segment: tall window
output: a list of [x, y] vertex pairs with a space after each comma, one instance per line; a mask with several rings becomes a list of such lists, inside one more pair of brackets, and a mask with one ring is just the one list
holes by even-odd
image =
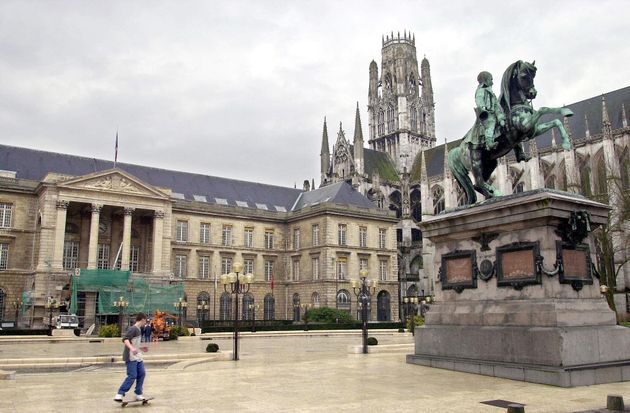
[[337, 261], [337, 279], [342, 280], [346, 278], [347, 274], [347, 260], [344, 256], [344, 258], [338, 258]]
[[444, 191], [442, 187], [437, 185], [432, 188], [433, 205], [434, 209], [434, 214], [438, 214], [445, 210], [445, 204]]
[[63, 264], [63, 268], [67, 270], [69, 269], [73, 269], [78, 267], [79, 248], [79, 243], [75, 241], [67, 241], [64, 243]]
[[130, 248], [130, 254], [129, 267], [130, 271], [134, 272], [138, 272], [139, 268], [139, 257], [140, 247], [136, 245], [131, 245]]
[[273, 277], [274, 267], [274, 261], [269, 260], [265, 260], [265, 279], [266, 283], [271, 281]]
[[0, 243], [0, 270], [4, 270], [8, 268], [8, 259], [9, 245], [6, 243]]
[[274, 234], [273, 230], [265, 230], [265, 248], [268, 249], [273, 249], [274, 247]]
[[337, 308], [340, 310], [350, 311], [351, 307], [351, 303], [350, 296], [349, 292], [345, 290], [340, 290], [337, 294], [336, 300]]
[[188, 222], [186, 221], [182, 221], [178, 220], [176, 226], [176, 241], [183, 242], [189, 241], [188, 240]]
[[232, 226], [230, 225], [223, 225], [222, 230], [222, 245], [227, 246], [231, 246], [232, 244]]
[[97, 264], [97, 268], [100, 269], [107, 269], [109, 265], [109, 260], [110, 248], [109, 244], [98, 244]]
[[368, 268], [368, 259], [362, 258], [360, 260], [359, 270], [367, 270]]
[[293, 248], [297, 250], [298, 249], [300, 248], [300, 230], [301, 229], [297, 228], [293, 230]]
[[232, 258], [224, 257], [222, 259], [222, 267], [221, 265], [222, 274], [229, 274], [232, 270]]
[[264, 298], [264, 320], [274, 320], [275, 318], [275, 299], [272, 294], [267, 294]]
[[181, 278], [182, 278], [186, 277], [187, 267], [187, 256], [185, 255], [176, 255], [175, 260], [175, 276]]
[[[5, 304], [6, 298], [6, 294], [4, 290], [2, 289], [0, 289], [0, 320], [3, 320], [4, 318]], [[17, 319], [16, 322], [17, 324]]]
[[204, 279], [209, 278], [209, 264], [210, 260], [208, 256], [200, 256], [199, 259], [199, 264], [198, 277]]
[[5, 228], [10, 228], [11, 226], [12, 214], [12, 204], [4, 203], [0, 203], [0, 227]]
[[381, 229], [383, 228], [379, 229], [379, 248], [381, 249], [385, 249], [386, 247], [386, 229]]
[[202, 244], [209, 244], [210, 242], [210, 224], [208, 223], [201, 223], [200, 226], [200, 241], [198, 241]]
[[300, 277], [300, 262], [299, 260], [295, 260], [292, 262], [293, 272], [292, 270], [293, 277], [293, 281], [299, 281]]
[[413, 131], [417, 130], [417, 111], [415, 106], [411, 106], [410, 111], [410, 122], [411, 130]]
[[393, 106], [389, 105], [387, 109], [387, 130], [388, 132], [392, 132], [394, 130], [395, 126], [395, 119], [394, 114], [395, 114]]
[[385, 281], [387, 280], [388, 266], [388, 262], [385, 260], [380, 260], [379, 263], [379, 277], [381, 281]]
[[254, 229], [250, 227], [246, 227], [244, 230], [244, 246], [249, 248], [253, 247], [253, 243]]
[[383, 110], [379, 110], [378, 117], [378, 135], [383, 135], [385, 132], [385, 115]]
[[338, 245], [342, 245], [343, 246], [347, 245], [347, 225], [345, 224], [339, 224], [338, 227]]
[[225, 292], [221, 295], [220, 300], [220, 320], [230, 320], [231, 318], [231, 311], [232, 303], [231, 294]]
[[319, 280], [320, 276], [319, 271], [319, 258], [312, 258], [312, 270], [313, 280]]
[[244, 264], [243, 268], [243, 272], [246, 274], [252, 273], [253, 275], [254, 269], [254, 263], [253, 259], [244, 259], [243, 265]]
[[312, 245], [315, 246], [319, 246], [320, 241], [319, 238], [319, 224], [318, 226], [317, 224], [312, 226]]
[[359, 246], [363, 248], [367, 247], [367, 227], [359, 227]]
[[209, 311], [210, 297], [208, 293], [203, 290], [197, 297], [197, 319], [202, 323], [209, 318]]

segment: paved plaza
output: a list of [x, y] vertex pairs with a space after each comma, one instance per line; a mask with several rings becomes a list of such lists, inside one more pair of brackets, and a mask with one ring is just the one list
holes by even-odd
[[[392, 333], [374, 334], [379, 340], [379, 345], [409, 344], [409, 352], [397, 345], [398, 350], [390, 353], [350, 354], [347, 347], [361, 343], [359, 334], [325, 336], [314, 332], [307, 335], [244, 335], [241, 340], [240, 361], [219, 361], [199, 363], [180, 363], [169, 366], [148, 367], [145, 395], [157, 397], [149, 406], [131, 405], [126, 409], [145, 408], [152, 412], [318, 412], [323, 411], [346, 412], [504, 412], [505, 408], [481, 404], [485, 401], [504, 400], [526, 404], [526, 412], [577, 412], [603, 408], [608, 394], [630, 395], [630, 383], [618, 383], [567, 389], [405, 364], [405, 354], [411, 352], [412, 337], [408, 334]], [[122, 407], [111, 400], [124, 377], [123, 367], [91, 367], [52, 373], [17, 373], [15, 380], [0, 381], [0, 412], [114, 412]], [[0, 340], [0, 359], [16, 358], [118, 355], [122, 345], [116, 340], [107, 340], [102, 343], [61, 343], [3, 344]], [[195, 337], [184, 340], [152, 344], [150, 352], [154, 354], [172, 354], [202, 352], [208, 342]], [[231, 350], [231, 338], [225, 334], [212, 337], [222, 350]]]

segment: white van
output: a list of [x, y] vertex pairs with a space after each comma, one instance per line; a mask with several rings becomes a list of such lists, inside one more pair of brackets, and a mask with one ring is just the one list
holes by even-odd
[[70, 315], [64, 314], [65, 315], [60, 315], [56, 317], [55, 324], [57, 329], [71, 329], [78, 328], [78, 318], [75, 314]]

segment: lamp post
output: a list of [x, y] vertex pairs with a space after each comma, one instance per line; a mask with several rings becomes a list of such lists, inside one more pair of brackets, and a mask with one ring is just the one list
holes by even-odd
[[48, 297], [45, 307], [49, 314], [49, 335], [53, 336], [52, 335], [52, 328], [53, 330], [52, 322], [52, 318], [53, 312], [54, 310], [59, 308], [59, 304], [56, 300], [51, 297]]
[[367, 343], [368, 333], [368, 304], [372, 295], [376, 290], [378, 284], [377, 280], [367, 280], [368, 271], [364, 269], [360, 271], [360, 280], [352, 279], [351, 282], [353, 289], [353, 291], [358, 300], [357, 300], [360, 305], [362, 322], [362, 333], [363, 355], [368, 353]]
[[188, 303], [181, 297], [172, 305], [177, 309], [178, 313], [178, 323], [179, 327], [182, 327], [182, 318], [184, 309], [187, 308]]
[[304, 320], [305, 326], [304, 331], [308, 331], [308, 319], [307, 314], [308, 310], [312, 307], [312, 304], [308, 303], [299, 304], [302, 309], [304, 314]]
[[248, 304], [248, 308], [249, 310], [252, 314], [252, 325], [251, 332], [254, 333], [256, 332], [256, 328], [255, 324], [256, 320], [256, 312], [260, 309], [260, 305], [258, 304]]
[[15, 328], [18, 328], [19, 318], [19, 311], [23, 304], [21, 300], [22, 299], [17, 299], [12, 302], [12, 307], [14, 308], [15, 312]]
[[239, 306], [239, 294], [246, 294], [249, 290], [254, 278], [254, 275], [250, 273], [246, 274], [242, 274], [243, 264], [239, 262], [235, 262], [232, 267], [233, 271], [229, 274], [225, 274], [221, 275], [221, 282], [224, 287], [224, 291], [228, 293], [228, 284], [230, 287], [229, 293], [234, 294], [236, 299], [235, 308], [233, 342], [234, 340], [233, 358], [234, 362], [239, 360], [238, 352]]
[[121, 297], [120, 295], [119, 300], [114, 301], [113, 304], [114, 307], [118, 308], [119, 312], [119, 320], [120, 332], [122, 338], [124, 335], [123, 328], [123, 324], [124, 312], [125, 308], [129, 306], [129, 302], [122, 296]]
[[204, 300], [203, 300], [197, 305], [198, 315], [200, 312], [201, 316], [199, 321], [198, 319], [199, 325], [200, 323], [200, 328], [203, 328], [203, 323], [205, 320], [205, 313], [208, 309], [209, 307], [206, 301]]
[[415, 335], [414, 326], [414, 322], [412, 312], [413, 306], [418, 304], [418, 297], [414, 296], [407, 296], [403, 298], [403, 302], [405, 303], [407, 319], [409, 324], [409, 328], [412, 332], [412, 336]]

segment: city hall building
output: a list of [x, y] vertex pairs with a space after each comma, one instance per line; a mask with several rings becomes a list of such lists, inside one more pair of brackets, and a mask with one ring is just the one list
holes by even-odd
[[[179, 286], [182, 295], [162, 302], [160, 310], [177, 314], [175, 303], [181, 300], [188, 304], [182, 314], [188, 324], [208, 320], [229, 320], [234, 318], [234, 295], [225, 292], [219, 280], [221, 275], [231, 272], [235, 262], [242, 263], [244, 273], [252, 273], [255, 279], [247, 294], [239, 296], [239, 317], [244, 319], [301, 321], [305, 308], [327, 306], [348, 311], [357, 318], [358, 305], [350, 280], [358, 278], [362, 269], [368, 269], [368, 280], [379, 280], [369, 305], [370, 321], [399, 320], [397, 250], [394, 213], [380, 209], [344, 181], [313, 190], [306, 180], [303, 189], [288, 188], [203, 175], [108, 161], [10, 146], [0, 145], [0, 319], [6, 322], [18, 319], [20, 327], [47, 325], [51, 303], [61, 304], [60, 312], [75, 308], [83, 326], [115, 321], [111, 301], [119, 293], [127, 298], [140, 283], [151, 288], [153, 299], [170, 287]], [[71, 292], [72, 288], [81, 277], [81, 270], [96, 280], [95, 288]], [[130, 274], [128, 285], [106, 285], [112, 270]]]

